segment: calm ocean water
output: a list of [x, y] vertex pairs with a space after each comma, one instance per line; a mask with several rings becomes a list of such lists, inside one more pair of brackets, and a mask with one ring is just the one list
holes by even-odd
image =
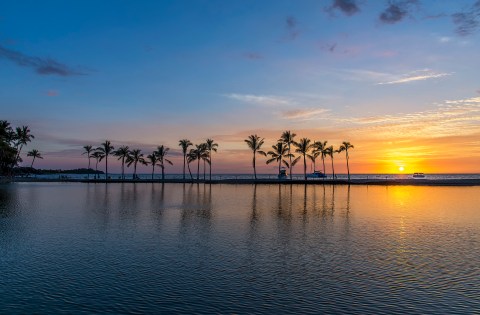
[[0, 185], [0, 314], [56, 313], [203, 313], [272, 314], [327, 313], [368, 314], [471, 314], [480, 311], [480, 187], [365, 186], [245, 185], [149, 184], [16, 183]]

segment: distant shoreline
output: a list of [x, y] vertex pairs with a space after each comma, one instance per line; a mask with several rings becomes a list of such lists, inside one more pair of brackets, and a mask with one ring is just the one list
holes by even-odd
[[[110, 179], [107, 183], [181, 183], [204, 184], [248, 184], [271, 185], [275, 184], [288, 185], [298, 184], [315, 185], [369, 185], [392, 186], [480, 186], [480, 179], [410, 179], [353, 179], [350, 181], [341, 179], [337, 180], [328, 179], [298, 180], [256, 179], [221, 179], [213, 180], [169, 179], [164, 180], [138, 179], [137, 180], [129, 179], [122, 180], [116, 179]], [[56, 179], [28, 178], [16, 178], [11, 182], [54, 182], [63, 183], [67, 182], [72, 183], [106, 183], [105, 179], [70, 179], [72, 178]]]

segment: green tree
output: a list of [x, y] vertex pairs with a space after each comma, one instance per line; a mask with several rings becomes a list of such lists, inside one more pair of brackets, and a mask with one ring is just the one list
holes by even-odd
[[[187, 160], [187, 152], [189, 147], [193, 145], [188, 139], [181, 139], [183, 140], [179, 140], [179, 145], [182, 149], [183, 155], [183, 178], [185, 181], [185, 168]], [[193, 181], [193, 177], [190, 170], [189, 164], [188, 163], [188, 167], [191, 178]]]
[[26, 156], [33, 157], [32, 162], [30, 168], [33, 168], [33, 166], [35, 159], [43, 159], [43, 158], [38, 150], [34, 149], [30, 151], [26, 154], [28, 155]]
[[304, 169], [304, 179], [307, 180], [306, 169], [306, 159], [307, 155], [310, 159], [312, 157], [309, 153], [310, 150], [312, 146], [310, 142], [311, 142], [311, 140], [307, 138], [301, 138], [299, 142], [295, 142], [294, 144], [296, 148], [296, 152], [301, 154], [302, 157], [303, 155]]
[[112, 154], [114, 149], [114, 148], [109, 140], [106, 140], [105, 142], [101, 144], [101, 146], [96, 149], [104, 154], [105, 162], [105, 179], [107, 182], [108, 178], [108, 156]]
[[113, 154], [119, 158], [117, 159], [122, 161], [122, 179], [125, 179], [124, 170], [125, 162], [128, 157], [130, 153], [129, 147], [127, 146], [121, 146], [121, 147], [114, 151]]
[[91, 155], [94, 150], [92, 145], [86, 145], [84, 146], [83, 147], [85, 151], [81, 154], [83, 155], [86, 154], [88, 159], [88, 166], [87, 168], [88, 170], [87, 177], [88, 180], [90, 175]]
[[139, 163], [144, 165], [148, 165], [147, 164], [143, 156], [144, 156], [140, 149], [133, 149], [135, 150], [131, 150], [126, 160], [127, 166], [130, 167], [133, 163], [134, 167], [134, 172], [132, 176], [133, 179], [137, 179], [136, 173], [137, 169], [137, 164]]
[[266, 161], [266, 164], [269, 164], [273, 162], [278, 162], [278, 173], [280, 173], [282, 162], [285, 166], [289, 167], [289, 163], [284, 159], [290, 156], [287, 146], [282, 142], [278, 142], [277, 145], [272, 145], [273, 150], [269, 151], [268, 151], [267, 155], [272, 157]]
[[348, 151], [349, 149], [353, 149], [354, 147], [350, 142], [344, 141], [343, 141], [341, 146], [339, 147], [338, 152], [339, 153], [343, 151], [345, 151], [346, 157], [347, 167], [348, 177], [348, 181], [350, 181], [349, 163], [349, 155]]
[[256, 170], [256, 155], [257, 153], [261, 155], [266, 156], [265, 152], [261, 150], [261, 148], [264, 143], [264, 138], [260, 138], [257, 134], [248, 136], [248, 138], [244, 140], [247, 144], [249, 148], [253, 151], [253, 156], [252, 165], [253, 163], [254, 176], [255, 180], [257, 179]]
[[156, 155], [158, 159], [158, 164], [161, 168], [162, 172], [162, 181], [164, 181], [165, 177], [165, 171], [164, 173], [165, 167], [165, 163], [167, 163], [171, 165], [173, 165], [173, 164], [169, 159], [165, 158], [169, 151], [169, 148], [162, 145], [160, 146], [158, 146], [156, 151], [155, 152]]
[[291, 145], [293, 145], [295, 142], [294, 137], [295, 139], [296, 134], [291, 132], [290, 130], [283, 132], [280, 138], [280, 142], [281, 141], [288, 146], [288, 152], [290, 155], [289, 157], [290, 163], [289, 162], [290, 167], [290, 179], [292, 179], [293, 173], [293, 167], [295, 163], [292, 162], [292, 158], [294, 158], [294, 155], [292, 154]]
[[210, 164], [209, 162], [209, 178], [211, 181], [212, 171], [212, 154], [213, 152], [217, 152], [218, 144], [213, 141], [215, 140], [211, 139], [207, 139], [206, 142], [206, 147], [208, 152]]

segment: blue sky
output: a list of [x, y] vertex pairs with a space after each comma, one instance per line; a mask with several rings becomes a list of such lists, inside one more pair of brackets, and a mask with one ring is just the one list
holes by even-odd
[[[479, 43], [480, 1], [382, 1], [327, 0], [323, 1], [11, 1], [0, 4], [0, 94], [1, 116], [17, 125], [29, 125], [37, 139], [29, 146], [38, 148], [46, 157], [38, 167], [83, 167], [82, 144], [98, 144], [108, 138], [117, 146], [123, 144], [141, 148], [148, 154], [156, 145], [164, 144], [176, 150], [178, 139], [188, 138], [197, 143], [211, 136], [220, 143], [219, 172], [234, 169], [249, 171], [248, 151], [242, 140], [254, 132], [266, 138], [269, 148], [282, 130], [293, 129], [301, 137], [327, 140], [335, 146], [347, 139], [356, 145], [357, 170], [366, 172], [387, 171], [401, 164], [435, 165], [430, 171], [461, 171], [480, 172], [478, 166], [480, 121]], [[469, 152], [460, 154], [466, 168], [450, 167], [460, 156], [445, 153], [446, 145], [470, 147]]]

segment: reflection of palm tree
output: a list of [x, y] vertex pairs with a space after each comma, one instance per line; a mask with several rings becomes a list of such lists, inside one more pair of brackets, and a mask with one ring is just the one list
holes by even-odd
[[[185, 181], [185, 165], [187, 161], [187, 151], [189, 146], [194, 145], [187, 139], [183, 139], [179, 141], [179, 146], [181, 146], [183, 154], [183, 178]], [[190, 175], [193, 180], [189, 166], [188, 164], [188, 166]]]
[[215, 140], [211, 139], [207, 139], [206, 141], [206, 145], [208, 152], [210, 164], [209, 162], [209, 178], [211, 181], [212, 169], [212, 165], [211, 167], [212, 159], [212, 151], [217, 152], [218, 144], [213, 141]]
[[157, 155], [155, 153], [157, 152], [152, 152], [154, 153], [147, 155], [148, 163], [152, 165], [152, 173], [151, 178], [153, 181], [154, 177], [155, 167], [158, 161]]
[[292, 131], [284, 131], [281, 136], [280, 141], [284, 142], [287, 145], [289, 154], [291, 155], [289, 156], [290, 162], [290, 179], [292, 179], [293, 171], [293, 164], [292, 159], [294, 156], [292, 153], [291, 149], [291, 145], [295, 142], [294, 139], [296, 135], [297, 134], [290, 132]]
[[256, 172], [256, 155], [257, 153], [261, 155], [266, 156], [265, 152], [260, 150], [262, 145], [264, 144], [264, 138], [260, 138], [259, 136], [255, 134], [256, 135], [251, 135], [247, 137], [249, 138], [244, 140], [247, 144], [249, 148], [253, 151], [253, 160], [252, 160], [254, 172], [254, 176], [255, 180], [257, 179]]
[[304, 176], [305, 180], [307, 179], [306, 172], [306, 159], [307, 155], [310, 159], [312, 157], [308, 153], [311, 147], [311, 143], [310, 145], [311, 140], [307, 138], [303, 138], [297, 143], [296, 141], [294, 144], [297, 149], [296, 148], [296, 152], [301, 154], [303, 156], [304, 166]]
[[114, 148], [109, 140], [106, 140], [105, 142], [101, 144], [101, 145], [97, 150], [103, 153], [106, 161], [105, 164], [106, 165], [105, 172], [105, 179], [107, 182], [108, 178], [108, 156], [113, 153]]
[[349, 142], [344, 141], [340, 147], [339, 148], [337, 152], [339, 153], [343, 151], [345, 151], [346, 155], [347, 168], [348, 176], [348, 181], [350, 181], [349, 163], [349, 158], [348, 149], [352, 149], [355, 147]]
[[266, 164], [269, 164], [275, 161], [279, 163], [278, 168], [278, 172], [280, 175], [281, 165], [282, 163], [288, 167], [289, 167], [289, 163], [283, 158], [289, 157], [291, 155], [288, 153], [288, 149], [286, 145], [282, 142], [278, 142], [277, 145], [272, 146], [273, 150], [270, 151], [266, 154], [272, 157], [270, 159], [266, 161]]
[[137, 178], [136, 174], [137, 164], [140, 163], [145, 165], [147, 164], [143, 157], [144, 156], [140, 149], [133, 149], [135, 150], [131, 150], [129, 155], [127, 158], [126, 163], [127, 161], [127, 166], [130, 167], [133, 163], [134, 167], [133, 179], [135, 179]]
[[90, 170], [90, 163], [91, 155], [93, 151], [93, 146], [91, 145], [87, 145], [83, 147], [85, 151], [81, 155], [86, 154], [88, 158], [88, 170], [87, 177], [89, 180]]
[[124, 172], [125, 161], [128, 157], [130, 152], [128, 146], [121, 146], [121, 147], [112, 153], [119, 158], [118, 159], [118, 160], [122, 159], [122, 179], [125, 179]]
[[34, 149], [30, 151], [26, 154], [28, 155], [26, 156], [33, 157], [32, 162], [30, 168], [33, 168], [33, 165], [36, 158], [39, 159], [43, 159], [43, 158], [38, 150]]
[[165, 157], [167, 154], [169, 150], [169, 148], [162, 145], [157, 147], [157, 151], [155, 151], [155, 155], [157, 156], [158, 160], [158, 165], [161, 167], [162, 171], [162, 181], [164, 180], [164, 176], [165, 162], [171, 165], [173, 165], [173, 163]]
[[103, 152], [98, 150], [97, 150], [92, 153], [91, 157], [95, 158], [96, 162], [96, 166], [95, 179], [97, 179], [98, 171], [98, 164], [105, 156]]

